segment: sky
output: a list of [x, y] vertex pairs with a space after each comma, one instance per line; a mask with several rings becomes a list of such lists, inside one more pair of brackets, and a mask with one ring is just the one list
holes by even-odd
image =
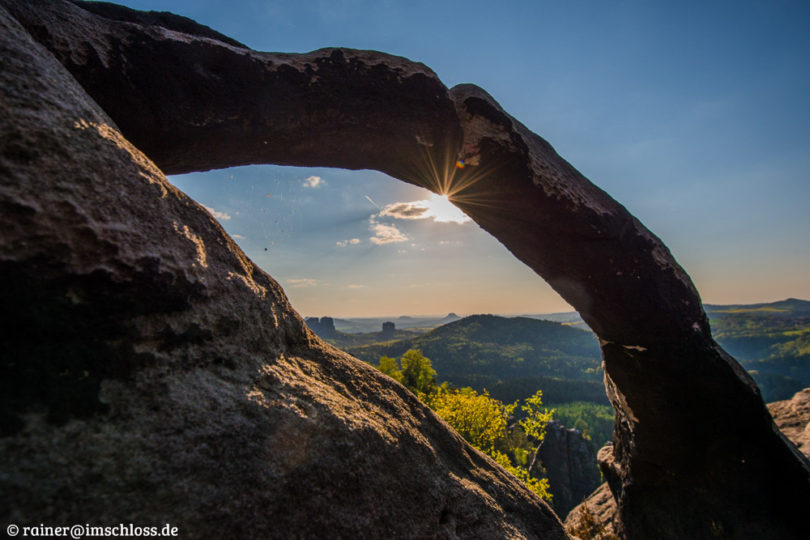
[[[171, 11], [197, 20], [259, 51], [302, 52], [333, 46], [384, 51], [427, 64], [447, 86], [474, 82], [492, 95], [510, 114], [551, 143], [562, 156], [631, 211], [666, 244], [692, 278], [706, 303], [749, 303], [810, 296], [810, 1], [505, 1], [335, 0], [331, 1], [203, 0], [122, 0], [122, 4], [138, 9]], [[173, 176], [169, 180], [212, 212], [245, 252], [280, 283], [301, 315], [344, 317], [487, 313], [520, 314], [566, 311], [572, 309], [536, 275], [475, 224], [438, 208], [428, 192], [376, 172], [260, 165]]]

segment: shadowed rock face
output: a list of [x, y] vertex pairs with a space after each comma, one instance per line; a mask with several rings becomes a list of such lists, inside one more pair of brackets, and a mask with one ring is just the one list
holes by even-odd
[[135, 148], [59, 63], [0, 6], [0, 307], [3, 317], [3, 354], [0, 360], [0, 521], [22, 525], [84, 523], [109, 526], [128, 522], [141, 526], [172, 524], [187, 538], [390, 538], [410, 536], [448, 538], [565, 538], [561, 524], [550, 508], [488, 458], [473, 449], [403, 387], [363, 363], [317, 340], [294, 311], [276, 282], [255, 266], [204, 209], [173, 187], [156, 166]]
[[538, 456], [547, 472], [551, 491], [554, 495], [552, 504], [556, 512], [563, 517], [574, 507], [599, 486], [600, 479], [593, 448], [590, 441], [586, 440], [580, 431], [566, 427], [556, 422], [549, 422]]
[[[255, 52], [171, 17], [62, 2], [0, 0], [24, 27], [62, 63], [132, 142], [168, 174], [251, 163], [271, 163], [378, 169], [400, 179], [449, 195], [454, 202], [552, 285], [578, 311], [601, 339], [608, 394], [617, 411], [611, 487], [619, 503], [618, 531], [629, 538], [790, 537], [805, 533], [802, 510], [810, 505], [810, 465], [777, 431], [751, 378], [714, 342], [696, 289], [664, 245], [618, 203], [588, 181], [541, 139], [507, 114], [488, 94], [466, 84], [448, 91], [426, 66], [378, 52], [328, 49], [300, 55]], [[132, 340], [123, 328], [114, 343], [126, 345]], [[181, 278], [166, 277], [168, 285], [186, 286]], [[297, 321], [285, 303], [278, 311]], [[204, 339], [196, 329], [187, 335]]]
[[[601, 528], [601, 534], [592, 534], [594, 540], [609, 538], [614, 532], [614, 525], [617, 518], [617, 504], [608, 484], [615, 482], [612, 447], [608, 445], [599, 450], [598, 460], [607, 480], [580, 504], [569, 513], [565, 520], [566, 530], [573, 531], [588, 530], [592, 533]], [[769, 403], [768, 407], [778, 428], [805, 456], [810, 457], [810, 387], [794, 394], [793, 399]], [[591, 527], [586, 526], [590, 521]]]

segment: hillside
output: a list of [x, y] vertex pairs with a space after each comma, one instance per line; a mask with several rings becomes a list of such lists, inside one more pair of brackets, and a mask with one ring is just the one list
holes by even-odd
[[715, 339], [751, 373], [760, 387], [766, 401], [787, 399], [799, 390], [810, 385], [810, 301], [789, 299], [777, 302], [747, 305], [706, 305]]
[[[470, 386], [476, 389], [487, 389], [500, 399], [511, 400], [528, 396], [541, 387], [547, 392], [563, 388], [578, 395], [571, 400], [590, 400], [586, 394], [606, 404], [602, 385], [601, 358], [597, 341], [592, 333], [558, 323], [521, 317], [509, 318], [490, 315], [474, 315], [442, 326], [420, 336], [397, 341], [347, 348], [348, 352], [365, 361], [376, 364], [381, 356], [399, 356], [411, 348], [421, 349], [432, 361], [440, 380], [459, 386]], [[558, 392], [553, 401], [570, 401], [564, 393]]]

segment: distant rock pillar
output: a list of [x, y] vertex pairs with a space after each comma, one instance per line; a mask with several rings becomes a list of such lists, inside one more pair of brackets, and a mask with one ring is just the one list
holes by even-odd
[[383, 322], [382, 327], [382, 333], [381, 337], [384, 339], [389, 340], [394, 338], [395, 330], [395, 322]]

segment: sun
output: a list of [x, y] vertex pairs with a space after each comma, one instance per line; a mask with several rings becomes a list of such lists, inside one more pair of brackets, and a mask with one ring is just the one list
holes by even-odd
[[452, 223], [463, 224], [472, 220], [453, 204], [446, 195], [431, 194], [430, 198], [427, 201], [427, 210], [426, 215], [432, 217], [435, 222], [446, 223]]

